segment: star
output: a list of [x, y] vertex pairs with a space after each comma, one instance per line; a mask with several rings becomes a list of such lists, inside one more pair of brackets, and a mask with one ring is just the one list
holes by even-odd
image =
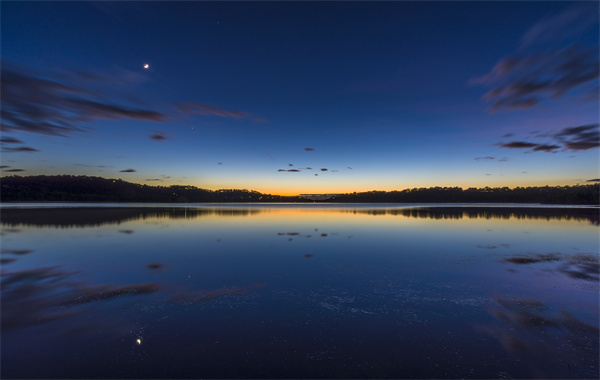
[[144, 69], [149, 69], [149, 63], [148, 65], [147, 63], [143, 65]]

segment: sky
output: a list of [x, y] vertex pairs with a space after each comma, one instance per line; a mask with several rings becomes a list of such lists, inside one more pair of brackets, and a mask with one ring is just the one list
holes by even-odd
[[567, 185], [597, 183], [599, 175], [599, 2], [520, 1], [426, 2], [404, 1], [376, 2], [108, 2], [39, 2], [1, 1], [1, 175], [90, 175], [152, 185], [191, 185], [209, 189], [246, 189], [281, 195], [341, 193], [440, 186], [477, 187]]

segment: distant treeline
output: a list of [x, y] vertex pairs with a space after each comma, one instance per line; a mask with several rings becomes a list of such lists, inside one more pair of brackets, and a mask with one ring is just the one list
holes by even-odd
[[255, 191], [231, 189], [214, 191], [203, 189], [193, 186], [153, 186], [137, 184], [124, 181], [120, 179], [107, 179], [99, 177], [89, 176], [58, 175], [53, 176], [39, 175], [41, 176], [8, 176], [1, 179], [0, 201], [5, 202], [34, 201], [45, 202], [66, 201], [89, 202], [144, 202], [173, 203], [240, 202], [308, 202], [308, 199], [300, 197], [292, 197], [264, 194]]
[[[119, 202], [196, 203], [219, 202], [314, 202], [303, 197], [292, 197], [264, 194], [249, 190], [209, 190], [191, 186], [151, 186], [132, 183], [117, 179], [107, 179], [98, 177], [65, 175], [43, 176], [9, 176], [1, 178], [1, 187], [0, 198], [2, 202], [37, 201]], [[529, 203], [599, 205], [600, 192], [598, 184], [591, 185], [530, 187], [474, 188], [463, 189], [459, 187], [439, 187], [407, 189], [400, 191], [376, 191], [342, 194], [333, 197], [326, 202], [353, 203]]]
[[416, 188], [399, 191], [375, 191], [338, 195], [329, 200], [329, 202], [368, 203], [525, 203], [560, 204], [598, 205], [600, 193], [598, 183], [588, 185], [566, 186], [518, 187], [511, 189], [507, 187], [495, 188], [473, 188], [463, 189], [459, 187], [444, 187]]

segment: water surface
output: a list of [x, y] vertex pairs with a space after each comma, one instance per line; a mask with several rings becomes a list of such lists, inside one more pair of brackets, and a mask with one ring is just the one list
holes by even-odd
[[2, 378], [498, 378], [598, 378], [599, 276], [598, 208], [524, 206], [388, 205], [136, 205], [128, 208], [119, 205], [25, 204], [2, 207]]

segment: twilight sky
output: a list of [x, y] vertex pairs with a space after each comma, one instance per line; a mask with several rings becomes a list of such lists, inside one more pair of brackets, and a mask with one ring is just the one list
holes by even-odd
[[86, 2], [1, 2], [2, 175], [83, 174], [156, 185], [193, 185], [208, 189], [243, 188], [276, 194], [331, 193], [437, 186], [523, 186], [584, 184], [599, 177], [599, 2], [485, 2]]

